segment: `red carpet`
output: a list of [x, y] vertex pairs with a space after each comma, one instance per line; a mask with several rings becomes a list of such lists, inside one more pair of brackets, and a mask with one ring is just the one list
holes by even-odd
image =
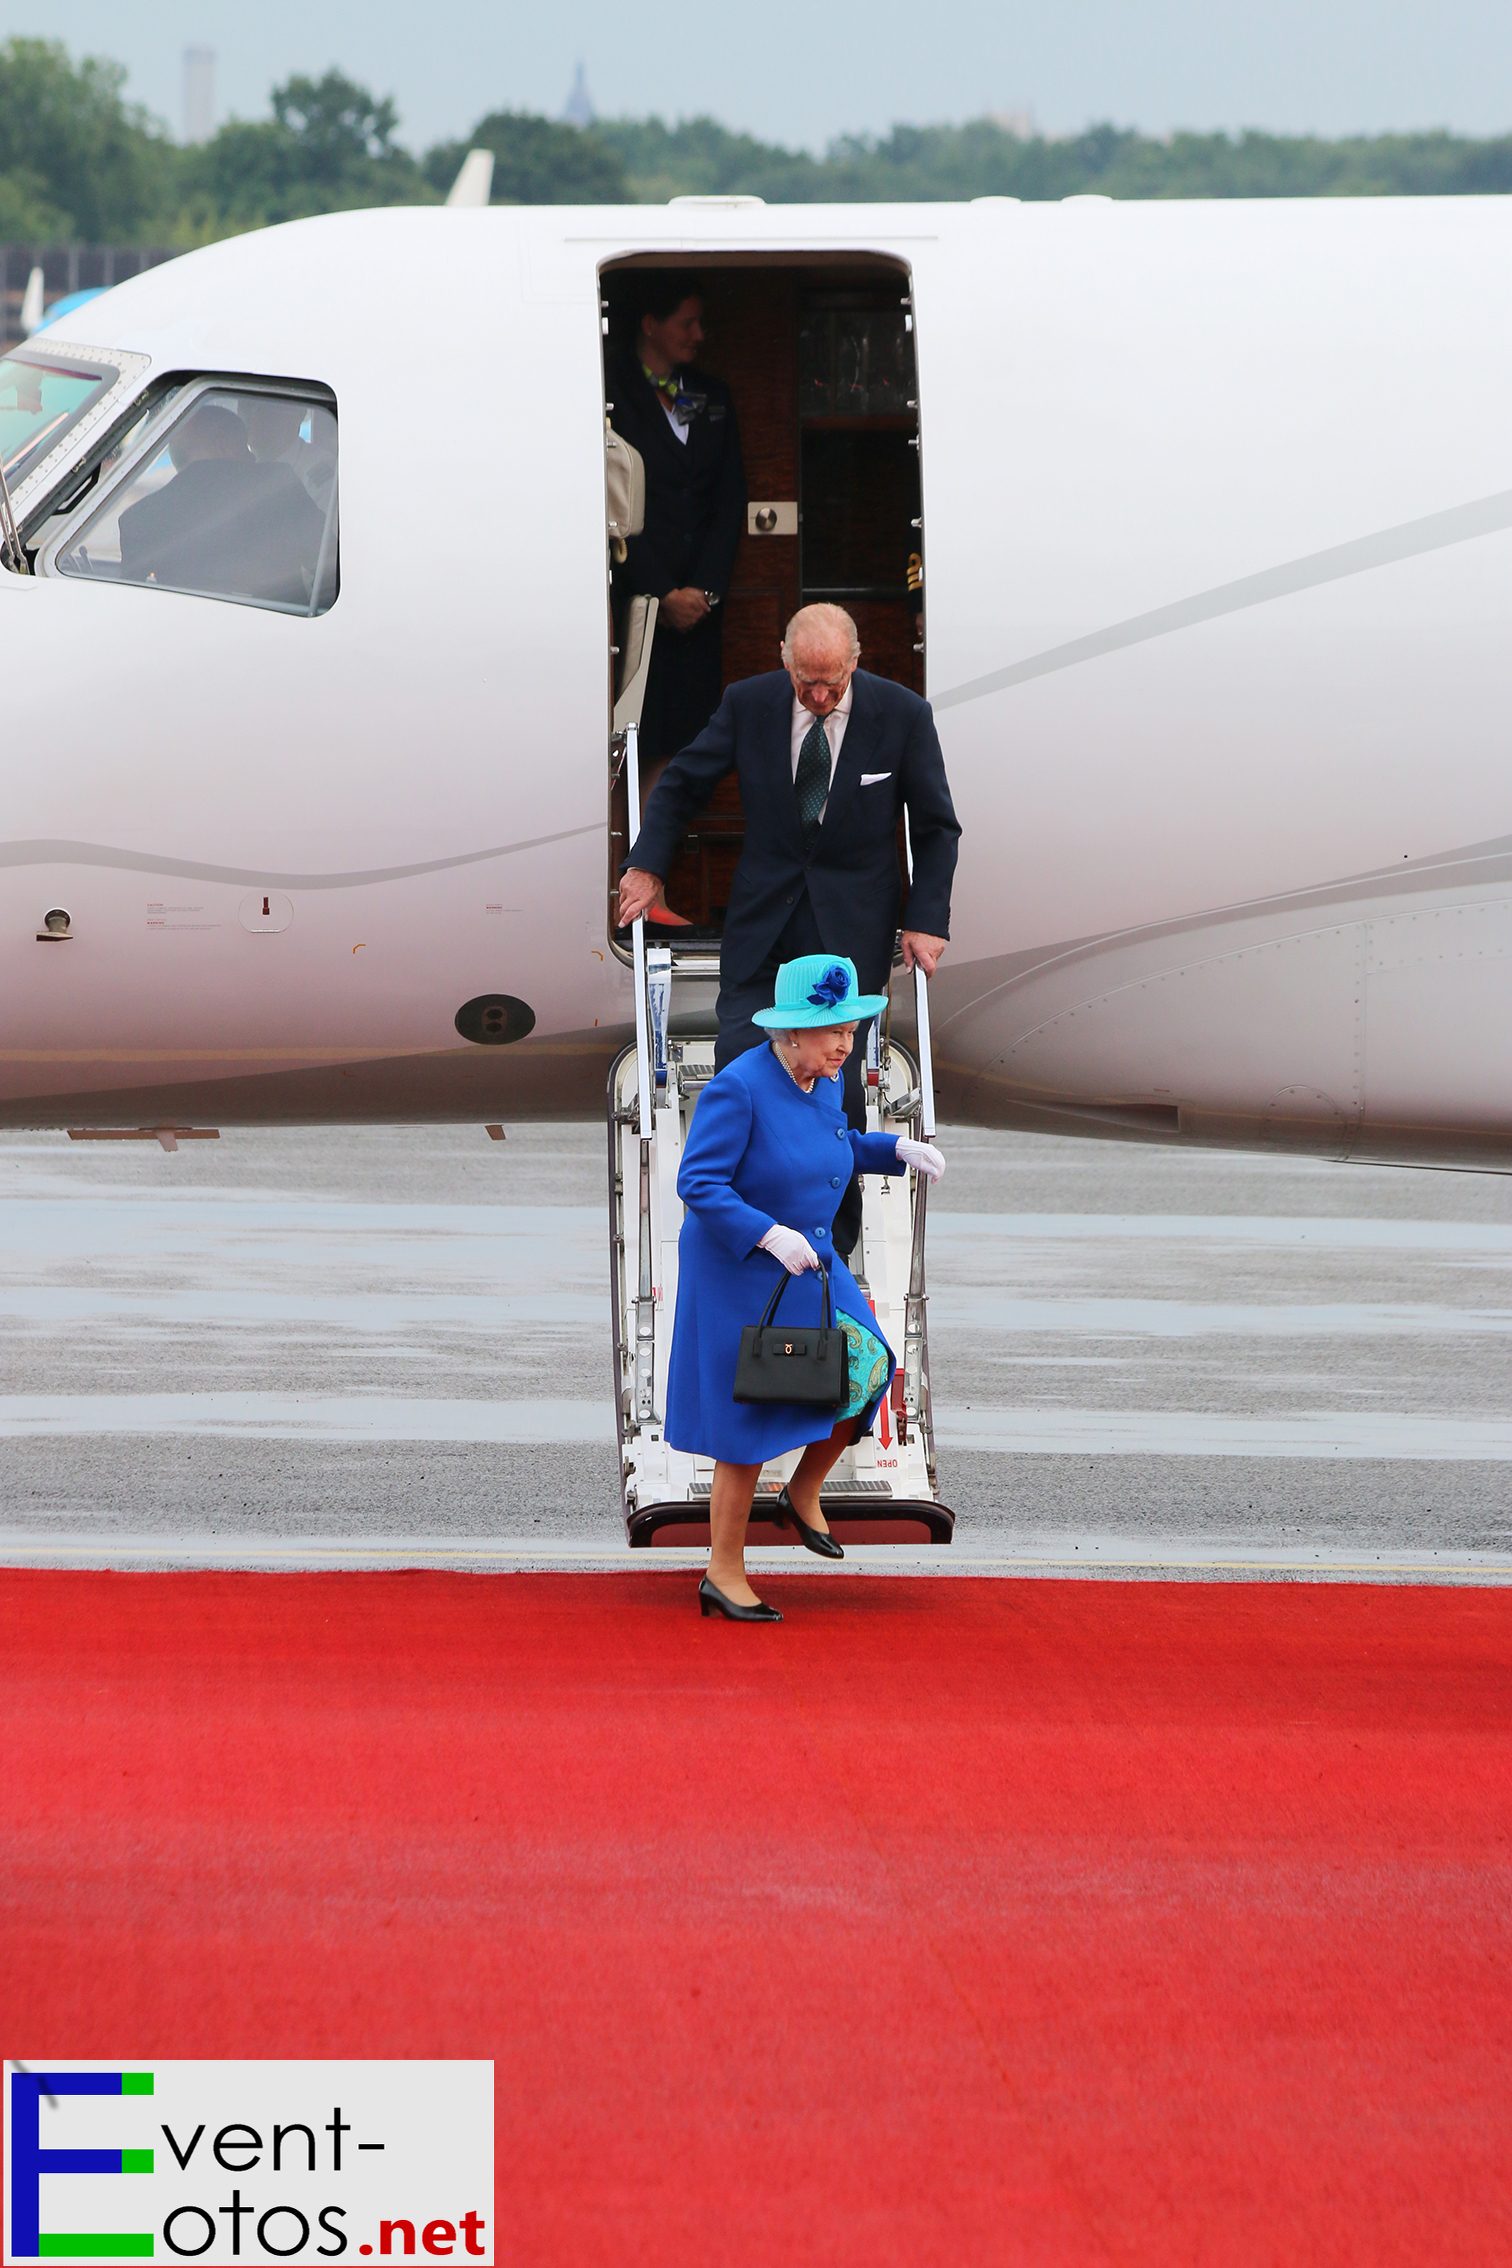
[[973, 2268], [978, 2263], [1494, 2263], [1512, 2259], [1512, 1595], [1502, 1590], [773, 1578], [780, 1630], [700, 1622], [688, 1576], [0, 1575], [6, 1634], [4, 2051], [25, 2056], [490, 2056], [498, 2061], [498, 2258], [534, 2264]]

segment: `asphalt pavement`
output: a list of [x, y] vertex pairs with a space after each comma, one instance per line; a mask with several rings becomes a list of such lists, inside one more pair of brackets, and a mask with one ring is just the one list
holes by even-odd
[[[284, 1542], [342, 1539], [435, 1549], [510, 1543], [579, 1554], [620, 1549], [610, 1372], [603, 1132], [578, 1125], [510, 1128], [502, 1145], [478, 1127], [227, 1133], [167, 1155], [154, 1144], [71, 1144], [63, 1134], [0, 1135], [0, 1560], [200, 1545], [256, 1556]], [[1512, 1179], [945, 1129], [949, 1170], [930, 1211], [931, 1351], [942, 1493], [958, 1514], [956, 1562], [1124, 1564], [1512, 1565]]]

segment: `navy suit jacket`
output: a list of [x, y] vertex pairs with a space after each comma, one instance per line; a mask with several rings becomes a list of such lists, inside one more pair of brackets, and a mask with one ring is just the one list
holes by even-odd
[[645, 593], [662, 598], [673, 588], [690, 587], [726, 594], [746, 521], [746, 482], [733, 397], [722, 381], [694, 368], [680, 374], [689, 390], [704, 397], [704, 407], [691, 419], [685, 442], [673, 437], [657, 393], [631, 354], [613, 360], [608, 377], [613, 408], [611, 424], [642, 456], [647, 484], [643, 533], [628, 539], [626, 560], [614, 569], [615, 597]]
[[[641, 831], [625, 863], [666, 878], [682, 835], [731, 769], [738, 773], [746, 830], [723, 931], [721, 973], [726, 984], [751, 977], [772, 948], [806, 887], [825, 950], [853, 958], [863, 990], [885, 990], [900, 926], [947, 938], [951, 887], [960, 834], [929, 704], [898, 683], [856, 670], [851, 713], [814, 850], [806, 853], [793, 779], [791, 750], [792, 682], [784, 670], [732, 684], [708, 726], [670, 762], [647, 802]], [[905, 906], [896, 848], [896, 823], [907, 808], [915, 873]]]

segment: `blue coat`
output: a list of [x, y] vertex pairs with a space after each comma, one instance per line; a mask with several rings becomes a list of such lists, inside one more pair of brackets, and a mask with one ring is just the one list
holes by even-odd
[[[846, 1123], [841, 1078], [819, 1079], [806, 1095], [765, 1045], [741, 1055], [704, 1088], [694, 1115], [677, 1184], [686, 1212], [679, 1240], [679, 1281], [669, 1369], [665, 1437], [674, 1448], [737, 1464], [761, 1464], [799, 1445], [828, 1438], [836, 1422], [832, 1411], [798, 1405], [735, 1403], [733, 1389], [741, 1329], [758, 1321], [785, 1269], [758, 1242], [777, 1223], [805, 1234], [829, 1272], [834, 1305], [880, 1336], [876, 1319], [831, 1240], [832, 1221], [853, 1172], [899, 1173], [895, 1137], [854, 1133]], [[790, 1279], [779, 1312], [783, 1321], [818, 1323], [821, 1312], [820, 1277], [811, 1271]], [[859, 1422], [864, 1432], [876, 1407], [875, 1401]]]

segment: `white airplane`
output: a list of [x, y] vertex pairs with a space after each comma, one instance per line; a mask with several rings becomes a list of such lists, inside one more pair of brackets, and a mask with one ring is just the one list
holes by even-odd
[[[1512, 314], [1493, 284], [1512, 249], [1512, 212], [1500, 198], [1136, 205], [1079, 197], [1057, 204], [765, 209], [751, 200], [686, 199], [665, 210], [426, 209], [352, 213], [239, 237], [127, 281], [9, 359], [0, 396], [12, 499], [32, 572], [0, 574], [6, 648], [0, 1122], [75, 1128], [596, 1114], [607, 1064], [632, 1024], [631, 973], [610, 932], [610, 635], [606, 593], [601, 291], [621, 262], [706, 270], [714, 339], [739, 390], [742, 354], [794, 394], [805, 309], [906, 302], [917, 352], [915, 392], [855, 428], [919, 443], [923, 531], [891, 530], [927, 561], [927, 675], [964, 831], [950, 952], [932, 988], [940, 1115], [975, 1122], [1505, 1169], [1512, 1152], [1512, 835], [1505, 740], [1512, 690]], [[303, 588], [270, 606], [134, 582], [121, 562], [120, 506], [174, 477], [167, 446], [192, 412], [262, 391], [292, 403], [308, 470], [340, 446], [339, 596], [332, 515]], [[836, 574], [806, 464], [824, 423], [787, 398], [788, 460], [751, 450], [753, 531], [729, 609], [726, 656], [772, 666], [783, 605]], [[897, 593], [854, 603], [865, 636]]]

